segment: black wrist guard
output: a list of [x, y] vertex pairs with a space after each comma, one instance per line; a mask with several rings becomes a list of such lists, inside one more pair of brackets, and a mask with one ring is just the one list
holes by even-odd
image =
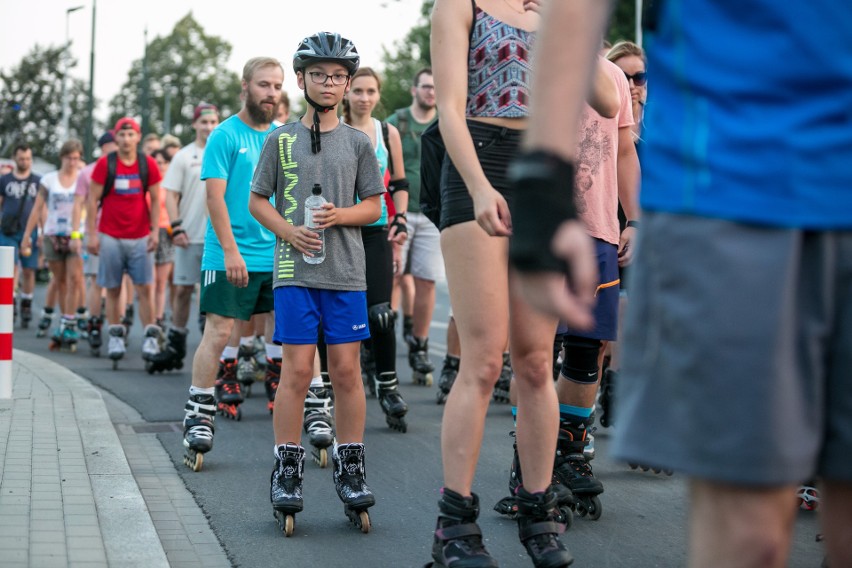
[[[406, 217], [404, 213], [397, 213], [394, 217], [390, 227], [396, 227], [397, 234], [402, 233], [408, 233], [407, 223], [405, 221]], [[400, 219], [404, 220], [401, 223]]]
[[388, 187], [388, 190], [391, 195], [395, 194], [398, 191], [409, 191], [409, 181], [405, 178], [395, 180], [391, 180]]
[[171, 227], [172, 229], [176, 229], [177, 227], [181, 226], [182, 222], [182, 219], [178, 219], [172, 222], [171, 223]]
[[562, 222], [578, 217], [574, 200], [575, 166], [552, 153], [539, 150], [523, 154], [512, 163], [509, 169], [509, 179], [514, 197], [511, 209], [513, 236], [510, 240], [509, 258], [511, 265], [521, 272], [568, 271], [565, 262], [554, 255], [551, 248], [552, 239]]

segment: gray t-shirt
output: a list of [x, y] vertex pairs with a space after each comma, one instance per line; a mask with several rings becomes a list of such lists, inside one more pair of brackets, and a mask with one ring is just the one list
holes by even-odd
[[[265, 142], [252, 180], [251, 191], [267, 197], [274, 195], [277, 211], [294, 226], [304, 225], [304, 204], [315, 183], [321, 184], [323, 198], [340, 208], [356, 205], [356, 194], [361, 200], [384, 193], [384, 186], [371, 142], [366, 134], [345, 124], [341, 121], [335, 130], [321, 134], [321, 151], [314, 155], [311, 150], [310, 130], [300, 122], [288, 123], [271, 132]], [[274, 269], [274, 287], [287, 286], [299, 286], [321, 289], [352, 291], [366, 290], [365, 259], [360, 227], [335, 226], [325, 230], [325, 261], [315, 266], [304, 262], [302, 254], [285, 241], [277, 239]]]

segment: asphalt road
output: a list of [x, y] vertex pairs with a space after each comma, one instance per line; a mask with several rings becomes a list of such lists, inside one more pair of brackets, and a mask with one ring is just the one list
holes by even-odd
[[[15, 347], [50, 357], [136, 408], [153, 429], [161, 430], [159, 437], [185, 483], [203, 509], [234, 565], [243, 567], [302, 566], [417, 567], [429, 561], [441, 478], [439, 435], [443, 407], [435, 404], [435, 387], [412, 386], [404, 348], [398, 358], [403, 394], [410, 406], [407, 434], [388, 429], [376, 400], [369, 399], [365, 439], [367, 447], [367, 479], [378, 499], [371, 511], [372, 533], [364, 535], [347, 521], [334, 490], [330, 469], [321, 469], [312, 462], [305, 463], [305, 510], [297, 516], [295, 536], [286, 539], [279, 531], [269, 505], [269, 479], [273, 464], [273, 436], [262, 383], [255, 384], [254, 394], [242, 405], [243, 415], [240, 423], [217, 417], [214, 450], [206, 455], [203, 470], [196, 474], [183, 465], [180, 423], [190, 381], [189, 362], [199, 340], [198, 328], [191, 328], [187, 366], [181, 371], [152, 375], [145, 373], [141, 356], [141, 330], [138, 321], [132, 331], [128, 355], [114, 372], [108, 358], [91, 358], [84, 343], [76, 354], [48, 353], [47, 339], [35, 339], [35, 320], [28, 330], [15, 329]], [[632, 470], [608, 458], [609, 429], [599, 429], [596, 434], [597, 458], [591, 463], [605, 487], [602, 517], [597, 521], [579, 518], [563, 537], [576, 559], [575, 566], [604, 567], [676, 567], [685, 565], [687, 512], [685, 479]], [[491, 403], [474, 489], [482, 499], [481, 525], [488, 548], [504, 567], [531, 566], [517, 535], [516, 524], [497, 515], [490, 507], [506, 494], [512, 450], [510, 406]], [[790, 567], [817, 567], [822, 559], [822, 547], [813, 541], [818, 529], [815, 514], [802, 512], [798, 519]], [[432, 362], [439, 368], [443, 354], [449, 301], [445, 289], [440, 289], [431, 338]], [[36, 302], [39, 312], [45, 287], [39, 286]]]

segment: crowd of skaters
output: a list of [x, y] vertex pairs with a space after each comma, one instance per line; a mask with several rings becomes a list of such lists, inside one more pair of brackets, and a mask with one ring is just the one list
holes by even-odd
[[[25, 143], [15, 148], [15, 171], [2, 178], [4, 213], [16, 208], [25, 225], [12, 236], [21, 250], [20, 313], [32, 313], [33, 270], [42, 254], [53, 274], [42, 323], [58, 301], [61, 318], [51, 341], [60, 349], [74, 344], [78, 328], [98, 341], [104, 320], [110, 358], [121, 359], [127, 339], [127, 315], [135, 297], [144, 331], [143, 356], [150, 373], [183, 367], [189, 311], [196, 289], [204, 316], [201, 343], [192, 358], [192, 378], [185, 418], [186, 463], [198, 472], [213, 445], [215, 413], [239, 419], [244, 386], [264, 376], [275, 436], [271, 499], [276, 516], [288, 537], [303, 506], [301, 482], [306, 452], [299, 439], [304, 428], [323, 467], [330, 447], [336, 489], [352, 521], [367, 533], [374, 497], [365, 480], [364, 386], [377, 396], [390, 426], [405, 431], [405, 406], [396, 370], [396, 318], [400, 313], [414, 381], [431, 385], [428, 336], [435, 303], [435, 284], [447, 278], [453, 308], [437, 399], [446, 405], [442, 430], [444, 477], [432, 555], [437, 566], [495, 566], [476, 523], [480, 502], [471, 489], [489, 401], [511, 401], [517, 432], [508, 497], [497, 510], [519, 520], [520, 538], [536, 566], [568, 566], [573, 560], [559, 536], [574, 511], [598, 518], [603, 487], [591, 469], [596, 411], [603, 425], [613, 424], [612, 394], [621, 360], [614, 344], [626, 299], [621, 274], [632, 261], [640, 219], [638, 147], [647, 95], [646, 55], [638, 45], [622, 41], [598, 54], [572, 139], [571, 162], [521, 149], [529, 117], [530, 85], [516, 80], [528, 73], [540, 6], [481, 1], [437, 3], [433, 17], [432, 69], [421, 69], [413, 78], [411, 106], [394, 112], [386, 123], [371, 117], [381, 95], [381, 76], [362, 64], [354, 44], [338, 34], [324, 32], [304, 38], [293, 57], [293, 71], [310, 107], [298, 121], [290, 122], [282, 88], [285, 69], [276, 58], [255, 57], [243, 68], [240, 112], [221, 122], [217, 108], [201, 102], [194, 110], [195, 141], [182, 149], [167, 137], [145, 136], [134, 119], [123, 117], [99, 141], [103, 157], [82, 169], [80, 142], [67, 141], [60, 150], [61, 168], [40, 179], [29, 172], [31, 153]], [[513, 287], [507, 238], [511, 234], [518, 179], [530, 174], [507, 169], [520, 155], [529, 167], [575, 179], [570, 213], [581, 218], [586, 252], [596, 259], [597, 281], [588, 313], [561, 322], [543, 313]], [[551, 270], [554, 266], [529, 255], [551, 253], [512, 246], [511, 261], [518, 269]], [[444, 159], [421, 164], [421, 137], [435, 137], [438, 112]], [[326, 204], [307, 213], [303, 204], [311, 194], [324, 196]], [[172, 315], [166, 334], [166, 296]], [[421, 192], [429, 177], [439, 181]], [[601, 371], [606, 379], [598, 401]]]

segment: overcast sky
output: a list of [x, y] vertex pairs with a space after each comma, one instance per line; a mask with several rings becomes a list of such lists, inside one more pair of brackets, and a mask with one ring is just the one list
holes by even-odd
[[[118, 91], [127, 78], [132, 61], [143, 57], [144, 31], [147, 25], [149, 42], [158, 36], [168, 36], [177, 21], [191, 11], [206, 33], [223, 38], [233, 46], [230, 68], [239, 74], [245, 61], [254, 56], [272, 56], [281, 60], [285, 68], [285, 90], [293, 97], [298, 91], [291, 68], [292, 55], [302, 37], [321, 30], [338, 32], [352, 40], [362, 56], [362, 64], [379, 67], [382, 46], [392, 49], [395, 40], [401, 39], [418, 21], [422, 0], [242, 0], [232, 1], [216, 0], [99, 0], [97, 4], [95, 71], [95, 96], [103, 102], [96, 112], [98, 117], [105, 118], [105, 105]], [[66, 9], [81, 5], [85, 8], [68, 15], [72, 52], [79, 64], [70, 73], [88, 82], [91, 38], [92, 0], [3, 0], [0, 13], [0, 69], [7, 71], [18, 63], [36, 45], [61, 45], [66, 39]]]

